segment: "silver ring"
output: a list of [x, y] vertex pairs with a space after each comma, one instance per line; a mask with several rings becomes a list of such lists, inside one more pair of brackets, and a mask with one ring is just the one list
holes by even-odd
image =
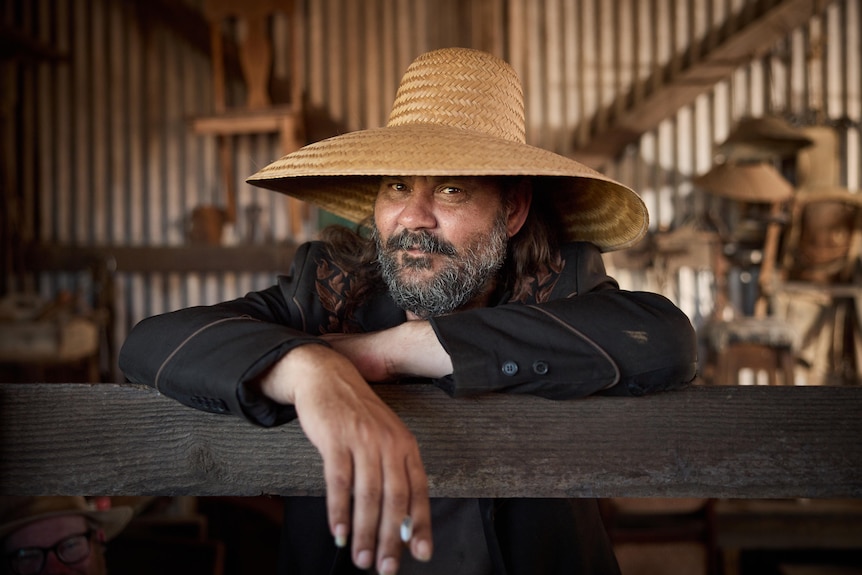
[[405, 516], [401, 523], [400, 528], [400, 535], [402, 542], [406, 543], [409, 542], [412, 537], [413, 529], [413, 524], [411, 516]]

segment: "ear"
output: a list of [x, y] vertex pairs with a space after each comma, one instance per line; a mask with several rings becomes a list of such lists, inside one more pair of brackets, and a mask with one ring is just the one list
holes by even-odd
[[507, 229], [509, 237], [512, 237], [519, 232], [526, 220], [530, 208], [532, 197], [532, 180], [528, 178], [523, 178], [512, 188], [507, 204], [508, 215], [507, 216]]

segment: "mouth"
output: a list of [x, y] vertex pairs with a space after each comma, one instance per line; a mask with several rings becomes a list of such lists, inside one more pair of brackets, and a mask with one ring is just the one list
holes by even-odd
[[436, 253], [434, 250], [430, 250], [417, 245], [402, 248], [402, 252], [409, 255], [418, 256], [428, 256], [433, 255]]
[[407, 249], [401, 250], [401, 254], [400, 263], [402, 272], [422, 270], [429, 270], [433, 269], [434, 265], [433, 257], [435, 254], [426, 250], [422, 250], [418, 249]]
[[434, 255], [452, 257], [457, 253], [454, 247], [447, 242], [435, 237], [429, 233], [413, 233], [403, 232], [391, 238], [386, 242], [386, 248], [393, 254], [401, 254], [405, 257], [429, 260]]

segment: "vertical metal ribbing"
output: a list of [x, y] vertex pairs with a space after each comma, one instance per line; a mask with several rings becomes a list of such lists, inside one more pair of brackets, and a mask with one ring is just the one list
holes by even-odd
[[[3, 0], [0, 17], [69, 55], [69, 61], [39, 64], [21, 86], [22, 110], [15, 160], [22, 167], [15, 181], [28, 201], [23, 213], [40, 241], [68, 244], [180, 245], [184, 240], [182, 220], [194, 206], [220, 196], [213, 138], [191, 135], [183, 123], [189, 117], [210, 112], [209, 61], [175, 33], [153, 23], [143, 26], [134, 4], [115, 0]], [[676, 59], [686, 46], [705, 39], [704, 51], [717, 39], [708, 32], [740, 11], [740, 0], [583, 0], [483, 0], [482, 10], [455, 1], [409, 0], [304, 0], [304, 81], [309, 103], [321, 121], [314, 135], [381, 125], [387, 117], [399, 78], [415, 55], [446, 43], [485, 42], [488, 26], [458, 20], [490, 10], [507, 17], [493, 28], [504, 32], [496, 41], [520, 75], [527, 92], [529, 143], [564, 153], [587, 133], [585, 121], [622, 91], [642, 97], [647, 73]], [[724, 139], [738, 117], [753, 112], [786, 112], [803, 118], [811, 109], [813, 80], [822, 82], [828, 119], [848, 118], [842, 133], [841, 183], [854, 190], [862, 184], [862, 122], [860, 35], [862, 28], [862, 0], [834, 0], [819, 22], [792, 32], [768, 54], [741, 69], [709, 95], [686, 107], [627, 151], [608, 171], [634, 188], [655, 195], [654, 225], [679, 225], [691, 189], [686, 180], [710, 168], [712, 146]], [[150, 314], [187, 304], [208, 303], [268, 285], [267, 274], [197, 275], [121, 274], [118, 278], [118, 341], [131, 324]], [[289, 233], [282, 196], [244, 185], [244, 177], [280, 155], [276, 137], [265, 135], [236, 138], [235, 169], [241, 207], [262, 204], [267, 231], [277, 240]], [[37, 282], [46, 297], [79, 282], [67, 274], [46, 274]], [[805, 64], [814, 30], [826, 43], [821, 66], [813, 70]], [[234, 238], [242, 239], [246, 223], [237, 222]], [[625, 38], [611, 38], [625, 28]]]

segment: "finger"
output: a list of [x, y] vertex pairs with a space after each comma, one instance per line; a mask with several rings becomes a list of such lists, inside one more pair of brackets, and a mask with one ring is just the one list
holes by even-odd
[[403, 452], [399, 450], [396, 455], [385, 459], [383, 464], [384, 480], [384, 492], [382, 510], [378, 536], [379, 545], [377, 556], [378, 571], [383, 575], [394, 574], [398, 569], [403, 548], [403, 543], [401, 535], [401, 528], [405, 518], [409, 515], [411, 492]]
[[329, 526], [337, 547], [345, 547], [350, 532], [351, 510], [351, 493], [353, 481], [353, 465], [349, 452], [343, 451], [336, 455], [330, 455], [324, 458], [324, 475], [326, 486], [326, 497]]
[[405, 463], [411, 490], [409, 514], [412, 521], [412, 531], [410, 539], [406, 541], [414, 558], [424, 562], [430, 560], [433, 552], [433, 542], [429, 495], [427, 475], [421, 460], [418, 456], [408, 458]]
[[374, 454], [358, 453], [354, 452], [354, 480], [353, 539], [352, 552], [355, 565], [361, 569], [368, 569], [373, 565], [377, 546], [377, 536], [382, 498], [382, 477], [379, 457]]

